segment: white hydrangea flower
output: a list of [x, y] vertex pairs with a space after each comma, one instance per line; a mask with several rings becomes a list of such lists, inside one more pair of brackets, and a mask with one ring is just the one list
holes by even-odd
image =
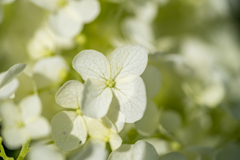
[[152, 160], [160, 160], [160, 158], [157, 153], [155, 149], [152, 145], [145, 141], [141, 140], [138, 140], [134, 145], [130, 145], [124, 144], [119, 148], [111, 153], [108, 159], [109, 160], [145, 160], [147, 159]]
[[94, 50], [85, 50], [81, 52], [74, 58], [73, 63], [73, 67], [82, 77], [85, 81], [82, 105], [82, 110], [84, 114], [90, 117], [96, 118], [100, 118], [104, 117], [107, 113], [109, 109], [113, 96], [117, 96], [116, 97], [119, 103], [119, 109], [123, 114], [127, 123], [132, 123], [142, 118], [144, 112], [146, 107], [146, 94], [144, 82], [140, 76], [144, 71], [146, 67], [148, 60], [148, 51], [144, 48], [139, 45], [125, 45], [114, 50], [108, 59], [101, 53]]
[[161, 78], [160, 72], [155, 66], [151, 65], [149, 67], [148, 65], [145, 71], [142, 75], [141, 77], [142, 77], [145, 83], [146, 87], [147, 96], [148, 100], [147, 101], [147, 105], [146, 110], [143, 116], [139, 121], [135, 122], [135, 126], [138, 132], [143, 135], [146, 136], [151, 136], [157, 129], [159, 125], [159, 119], [160, 113], [157, 104], [152, 101], [151, 99], [155, 97], [159, 91], [160, 90]]
[[88, 118], [87, 120], [87, 124], [88, 132], [91, 138], [97, 140], [99, 140], [105, 142], [109, 142], [110, 145], [112, 150], [117, 150], [115, 149], [119, 148], [122, 143], [122, 139], [121, 138], [117, 133], [117, 131], [115, 127], [107, 117], [106, 117], [102, 119], [98, 119]]
[[55, 83], [59, 83], [63, 81], [66, 77], [69, 69], [69, 67], [67, 63], [63, 57], [59, 56], [51, 56], [53, 57], [48, 57], [42, 58], [36, 62], [34, 66], [33, 67], [33, 76], [39, 88], [42, 88], [50, 85]]
[[61, 106], [68, 109], [75, 109], [72, 111], [64, 111], [60, 112], [53, 117], [51, 122], [52, 130], [52, 137], [57, 147], [65, 151], [70, 151], [75, 149], [79, 147], [84, 144], [87, 138], [87, 129], [84, 118], [83, 118], [80, 105], [81, 103], [83, 89], [83, 85], [80, 81], [70, 80], [65, 83], [59, 90], [56, 95], [56, 102]]
[[0, 100], [1, 100], [5, 99], [9, 97], [15, 92], [18, 87], [18, 83], [19, 83], [17, 79], [16, 78], [26, 67], [28, 65], [19, 63], [20, 64], [16, 64], [10, 68], [6, 72], [0, 73]]
[[79, 1], [73, 0], [30, 0], [35, 4], [48, 10], [51, 12], [49, 19], [49, 23], [55, 32], [64, 37], [73, 37], [77, 35], [82, 29], [84, 24], [92, 21], [99, 15], [100, 11], [100, 5], [98, 1], [99, 0], [77, 0]]
[[12, 101], [4, 101], [0, 106], [0, 113], [2, 118], [2, 122], [3, 128], [2, 132], [4, 143], [9, 149], [15, 149], [20, 148], [22, 144], [26, 143], [28, 139], [36, 139], [44, 137], [49, 135], [50, 131], [48, 120], [41, 116], [41, 111], [42, 107], [40, 98], [36, 95], [31, 95], [24, 98], [24, 99], [20, 101], [19, 105], [15, 105]]

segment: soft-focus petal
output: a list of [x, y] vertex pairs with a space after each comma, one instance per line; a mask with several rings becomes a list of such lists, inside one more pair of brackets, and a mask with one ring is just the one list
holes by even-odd
[[12, 150], [19, 149], [22, 145], [22, 144], [26, 142], [28, 138], [22, 129], [20, 129], [16, 127], [10, 127], [8, 128], [4, 128], [2, 131], [3, 141], [7, 148]]
[[70, 151], [75, 149], [79, 147], [83, 144], [85, 143], [87, 136], [87, 129], [83, 118], [75, 112], [69, 111], [64, 111], [59, 113], [54, 116], [51, 122], [52, 130], [52, 137], [57, 147], [65, 151]]
[[121, 138], [116, 132], [112, 131], [110, 134], [109, 138], [109, 142], [112, 150], [115, 150], [120, 147], [122, 143], [122, 139]]
[[8, 98], [17, 90], [19, 83], [17, 79], [13, 79], [13, 80], [4, 86], [5, 87], [0, 88], [0, 100], [2, 100]]
[[176, 152], [172, 152], [167, 154], [163, 156], [162, 156], [160, 160], [187, 160], [185, 156], [180, 153]]
[[116, 80], [114, 81], [116, 81], [122, 78], [126, 77], [130, 75], [141, 75], [144, 71], [147, 65], [148, 59], [148, 52], [146, 49], [139, 45], [124, 45], [126, 46], [119, 47], [114, 50], [111, 54], [109, 60], [111, 68], [111, 78]]
[[100, 11], [100, 5], [98, 0], [82, 0], [78, 1], [73, 1], [69, 4], [71, 8], [77, 12], [80, 17], [82, 22], [87, 23], [91, 22], [92, 21], [99, 15]]
[[148, 99], [150, 99], [157, 95], [158, 91], [159, 93], [161, 82], [161, 77], [160, 72], [155, 66], [151, 65], [149, 66], [147, 66], [146, 70], [144, 72], [141, 76], [145, 84], [146, 88], [147, 95]]
[[30, 0], [31, 2], [40, 7], [46, 9], [50, 11], [55, 11], [53, 10], [57, 9], [58, 5], [57, 7], [57, 2], [60, 0]]
[[71, 81], [67, 81], [58, 91], [55, 98], [57, 103], [58, 104], [63, 107], [67, 108], [71, 108], [76, 109], [80, 107], [81, 101], [83, 90], [83, 84], [81, 82], [74, 80], [69, 80]]
[[132, 123], [141, 119], [144, 113], [146, 106], [146, 95], [145, 86], [143, 81], [141, 77], [136, 76], [129, 76], [117, 82], [114, 89], [113, 90], [119, 102], [120, 106], [120, 111], [125, 115], [127, 124], [128, 123]]
[[1, 102], [0, 105], [0, 113], [2, 120], [2, 124], [7, 127], [11, 127], [16, 125], [17, 122], [20, 122], [21, 118], [20, 114], [17, 107], [13, 102], [14, 101], [8, 100], [10, 101]]
[[25, 64], [18, 63], [20, 64], [15, 64], [15, 65], [8, 69], [9, 70], [3, 73], [5, 74], [1, 74], [0, 81], [0, 88], [1, 88], [12, 80], [16, 77], [25, 69], [27, 65]]
[[37, 145], [33, 147], [32, 146], [31, 152], [29, 152], [27, 156], [28, 160], [63, 160], [65, 159], [62, 153], [55, 149], [51, 146], [50, 145], [48, 146], [41, 144], [39, 144]]
[[85, 81], [88, 79], [96, 79], [104, 81], [107, 79], [109, 79], [110, 69], [109, 63], [106, 57], [101, 53], [97, 51], [93, 50], [83, 50], [85, 51], [81, 51], [78, 55], [76, 55], [73, 61], [73, 67], [82, 77]]
[[26, 97], [22, 100], [21, 100], [19, 104], [22, 116], [22, 118], [25, 123], [29, 123], [30, 122], [40, 115], [41, 113], [42, 108], [42, 104], [40, 98], [36, 95], [31, 95]]
[[83, 114], [93, 118], [100, 118], [104, 117], [107, 113], [111, 102], [112, 101], [112, 97], [113, 95], [111, 90], [108, 86], [107, 88], [106, 85], [104, 82], [97, 80], [92, 79], [89, 79], [85, 82], [84, 87], [82, 103], [82, 106], [81, 104]]
[[27, 133], [32, 139], [36, 139], [48, 136], [50, 133], [50, 127], [49, 123], [46, 118], [42, 117], [38, 118], [34, 121], [31, 123], [26, 125], [25, 128], [25, 129]]
[[140, 140], [136, 142], [131, 150], [132, 153], [131, 158], [132, 156], [132, 160], [147, 160], [145, 159], [154, 160], [159, 160], [160, 158], [157, 153], [156, 149], [150, 144], [147, 142]]
[[159, 124], [159, 113], [158, 108], [156, 104], [150, 100], [147, 103], [147, 107], [145, 112], [143, 116], [139, 121], [135, 122], [135, 126], [138, 132], [143, 135], [146, 136], [151, 136], [156, 130]]
[[161, 114], [160, 119], [160, 123], [167, 131], [172, 132], [178, 129], [181, 125], [182, 121], [181, 117], [178, 112], [177, 112], [173, 110], [165, 110], [167, 111], [163, 111]]
[[[57, 34], [64, 37], [75, 38], [73, 37], [78, 35], [77, 34], [81, 31], [83, 27], [83, 23], [79, 14], [69, 5], [67, 5], [67, 6], [50, 15], [49, 20], [50, 25]], [[70, 1], [70, 3], [74, 3], [72, 2]]]
[[9, 4], [15, 1], [16, 0], [1, 0], [0, 3], [1, 4]]
[[116, 150], [111, 153], [108, 159], [109, 160], [132, 160], [131, 157], [131, 149], [133, 146], [134, 145], [130, 145], [124, 144], [122, 145]]

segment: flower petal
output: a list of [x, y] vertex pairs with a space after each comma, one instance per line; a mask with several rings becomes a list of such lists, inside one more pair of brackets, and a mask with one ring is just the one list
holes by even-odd
[[148, 59], [148, 52], [146, 49], [139, 45], [124, 45], [126, 46], [119, 47], [114, 50], [111, 54], [109, 60], [111, 68], [111, 78], [116, 80], [114, 81], [116, 81], [122, 78], [126, 77], [130, 75], [141, 75], [144, 71], [147, 65]]
[[110, 68], [109, 63], [106, 57], [101, 53], [97, 51], [93, 50], [83, 50], [85, 51], [81, 51], [78, 55], [76, 55], [73, 61], [73, 67], [82, 77], [85, 81], [88, 79], [96, 79], [104, 81], [110, 77]]
[[107, 116], [111, 122], [116, 126], [114, 127], [118, 130], [116, 131], [119, 132], [123, 129], [125, 122], [125, 117], [123, 113], [117, 109], [115, 109], [111, 106], [113, 105], [111, 105], [107, 114]]
[[56, 10], [58, 6], [57, 7], [57, 2], [60, 0], [30, 0], [31, 2], [40, 7], [46, 9], [50, 11], [52, 11]]
[[92, 119], [90, 120], [89, 120], [87, 124], [88, 132], [91, 137], [91, 138], [95, 139], [104, 140], [104, 137], [109, 135], [110, 128], [108, 128], [108, 126], [104, 123], [105, 122], [99, 119]]
[[67, 5], [67, 6], [61, 9], [57, 10], [57, 12], [53, 14], [50, 15], [49, 20], [50, 25], [57, 34], [64, 37], [74, 38], [82, 29], [83, 27], [83, 23], [80, 16], [79, 15], [70, 5]]
[[25, 129], [27, 133], [32, 139], [36, 139], [48, 136], [50, 133], [50, 127], [49, 123], [46, 118], [42, 117], [38, 118], [34, 121], [31, 123], [26, 125], [25, 128]]
[[2, 133], [3, 137], [3, 141], [5, 145], [6, 145], [8, 149], [14, 150], [19, 149], [22, 145], [22, 144], [26, 142], [28, 138], [24, 133], [23, 130], [20, 129], [16, 127], [10, 127], [6, 128], [3, 128]]
[[131, 150], [132, 153], [131, 158], [132, 156], [132, 160], [147, 160], [145, 159], [154, 160], [158, 160], [161, 158], [158, 155], [156, 150], [152, 145], [145, 141], [141, 140], [140, 140], [138, 141], [137, 141]]
[[22, 120], [26, 123], [28, 123], [32, 121], [41, 114], [42, 108], [42, 104], [40, 98], [36, 95], [31, 95], [24, 98], [24, 99], [20, 101], [19, 106], [21, 110]]
[[119, 102], [120, 106], [120, 111], [125, 115], [126, 119], [126, 123], [132, 123], [141, 119], [144, 113], [146, 106], [146, 93], [144, 83], [141, 77], [135, 76], [129, 76], [117, 82], [113, 91], [115, 94]]
[[120, 136], [115, 132], [111, 132], [110, 136], [109, 137], [109, 142], [112, 150], [115, 150], [121, 146], [122, 142], [122, 140]]
[[75, 112], [69, 111], [62, 111], [54, 116], [51, 122], [52, 130], [52, 137], [57, 147], [65, 151], [70, 151], [75, 149], [79, 147], [83, 144], [85, 143], [87, 136], [87, 129], [83, 118]]
[[147, 95], [148, 99], [154, 98], [154, 96], [156, 96], [160, 89], [161, 80], [161, 76], [160, 72], [155, 66], [151, 65], [149, 65], [141, 76], [145, 84], [146, 88]]
[[145, 112], [143, 116], [139, 121], [135, 122], [135, 126], [138, 132], [143, 135], [146, 136], [151, 136], [156, 130], [159, 124], [159, 113], [157, 105], [153, 102], [149, 100], [147, 103], [147, 107]]
[[95, 0], [83, 0], [79, 1], [71, 1], [71, 3], [69, 5], [76, 11], [81, 18], [81, 21], [85, 22], [83, 23], [88, 23], [92, 21], [99, 15], [100, 11], [100, 6], [99, 1]]
[[3, 87], [1, 88], [0, 89], [0, 100], [2, 100], [10, 97], [17, 89], [19, 85], [19, 83], [17, 79], [14, 79], [11, 81]]
[[172, 152], [167, 154], [166, 154], [162, 156], [160, 160], [171, 160], [175, 159], [180, 160], [187, 160], [185, 156], [182, 154], [178, 152]]
[[116, 150], [111, 153], [108, 159], [109, 160], [132, 160], [131, 157], [131, 149], [133, 146], [134, 145], [130, 145], [124, 144], [122, 145]]
[[0, 88], [1, 88], [15, 78], [25, 69], [27, 65], [26, 64], [18, 63], [20, 64], [15, 64], [15, 65], [8, 69], [8, 71], [7, 71], [2, 74], [1, 73], [0, 82]]
[[104, 117], [107, 113], [110, 106], [110, 104], [112, 100], [112, 92], [110, 88], [108, 87], [105, 86], [107, 85], [103, 82], [98, 80], [91, 79], [89, 79], [85, 82], [84, 87], [82, 103], [82, 113], [86, 115], [93, 118], [100, 118]]
[[83, 84], [81, 82], [74, 80], [69, 80], [71, 81], [67, 81], [58, 91], [55, 98], [57, 103], [58, 104], [63, 107], [67, 108], [71, 108], [75, 109], [80, 108], [81, 101], [83, 90]]

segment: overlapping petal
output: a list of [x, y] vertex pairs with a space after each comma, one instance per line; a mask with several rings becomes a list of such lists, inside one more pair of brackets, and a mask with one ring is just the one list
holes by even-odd
[[62, 111], [54, 116], [51, 122], [52, 130], [52, 137], [57, 147], [65, 151], [70, 151], [75, 149], [79, 147], [83, 144], [85, 143], [87, 136], [87, 130], [84, 119], [79, 115], [75, 112], [69, 111]]
[[14, 94], [14, 93], [17, 89], [19, 85], [19, 83], [17, 79], [13, 79], [13, 80], [1, 88], [0, 89], [0, 100], [2, 100], [8, 98], [12, 95]]
[[55, 98], [57, 103], [58, 104], [63, 107], [67, 108], [71, 108], [75, 109], [80, 108], [81, 101], [83, 90], [83, 84], [80, 82], [75, 80], [71, 80], [69, 81], [68, 81], [60, 88], [56, 94]]
[[141, 119], [143, 115], [146, 108], [146, 92], [144, 83], [141, 77], [137, 76], [129, 76], [127, 77], [122, 79], [118, 81], [113, 89], [113, 91], [117, 98], [119, 102], [120, 106], [120, 110], [124, 115], [126, 118], [126, 122], [128, 123], [132, 123]]
[[99, 80], [93, 79], [88, 79], [85, 83], [84, 87], [82, 103], [82, 113], [90, 117], [96, 118], [100, 118], [104, 117], [107, 113], [112, 100], [112, 96], [113, 96], [112, 92], [110, 88], [106, 86], [105, 82]]

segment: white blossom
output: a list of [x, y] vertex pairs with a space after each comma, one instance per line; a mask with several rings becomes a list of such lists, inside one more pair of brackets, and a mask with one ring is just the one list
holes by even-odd
[[114, 50], [108, 59], [101, 53], [94, 50], [86, 50], [82, 51], [74, 58], [73, 63], [73, 67], [82, 77], [86, 81], [84, 85], [83, 97], [82, 106], [82, 110], [84, 114], [90, 117], [97, 118], [101, 118], [105, 116], [108, 112], [113, 96], [117, 96], [116, 97], [119, 103], [119, 109], [125, 117], [127, 123], [132, 123], [142, 118], [144, 112], [146, 107], [146, 94], [144, 82], [140, 76], [144, 71], [147, 65], [148, 57], [147, 50], [139, 45], [127, 45], [118, 48]]
[[22, 144], [26, 143], [27, 140], [32, 139], [36, 139], [44, 137], [49, 135], [50, 129], [48, 121], [43, 116], [42, 118], [41, 113], [42, 107], [40, 98], [36, 95], [30, 95], [21, 100], [18, 105], [14, 104], [11, 100], [5, 101], [1, 104], [0, 109], [0, 111], [2, 119], [2, 123], [3, 127], [2, 132], [4, 144], [10, 149], [15, 149], [20, 148]]

